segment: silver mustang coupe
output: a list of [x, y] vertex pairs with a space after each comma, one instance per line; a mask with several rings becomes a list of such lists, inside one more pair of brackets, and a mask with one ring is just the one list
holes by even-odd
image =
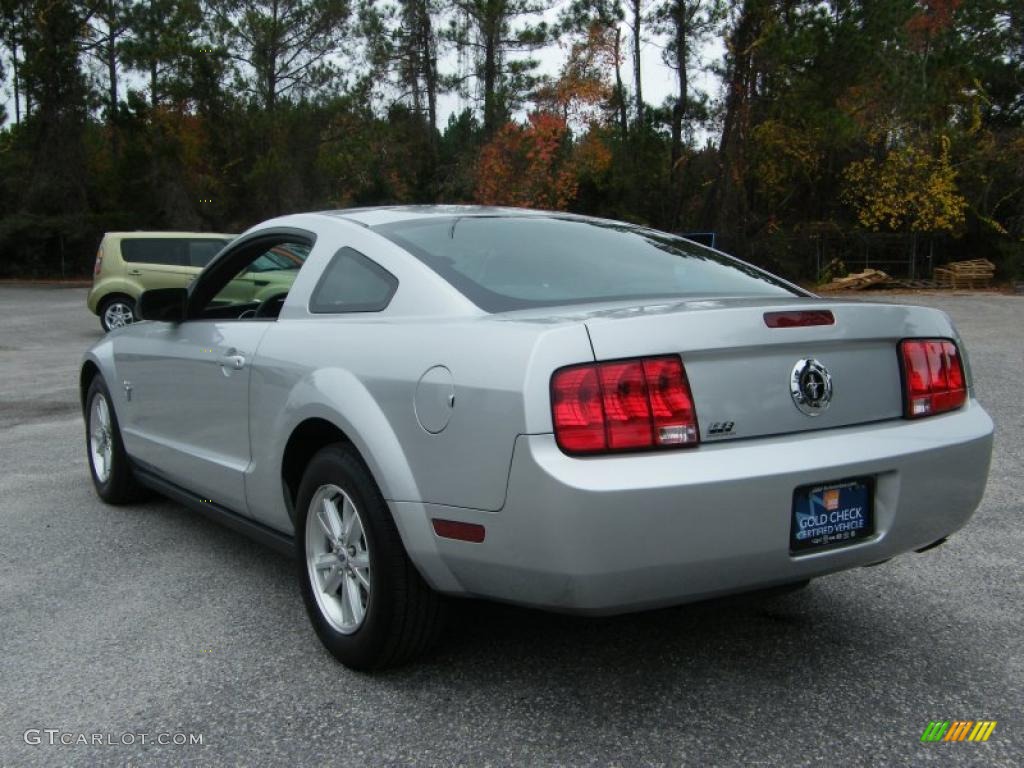
[[760, 269], [675, 236], [618, 222], [551, 213], [472, 207], [387, 207], [285, 216], [260, 224], [230, 243], [188, 287], [145, 291], [137, 306], [144, 322], [114, 331], [86, 352], [80, 379], [92, 479], [102, 499], [117, 505], [153, 489], [297, 556], [301, 590], [314, 628], [327, 649], [350, 668], [380, 668], [413, 658], [437, 638], [448, 595], [475, 596], [566, 612], [614, 614], [748, 590], [805, 583], [811, 578], [933, 547], [966, 523], [983, 497], [990, 457], [993, 423], [975, 399], [964, 347], [946, 314], [925, 308], [821, 299]]

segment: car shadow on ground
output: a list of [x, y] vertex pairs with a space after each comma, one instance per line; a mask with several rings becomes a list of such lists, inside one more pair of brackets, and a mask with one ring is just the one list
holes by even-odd
[[[451, 599], [448, 625], [436, 650], [404, 666], [366, 676], [346, 670], [325, 651], [302, 615], [294, 562], [174, 503], [154, 500], [134, 510], [182, 528], [182, 545], [210, 550], [201, 555], [223, 565], [226, 559], [250, 573], [245, 577], [264, 593], [263, 609], [257, 616], [248, 611], [248, 641], [273, 645], [273, 638], [257, 639], [258, 635], [292, 624], [290, 639], [302, 647], [287, 650], [307, 660], [297, 678], [323, 679], [344, 678], [414, 697], [426, 689], [443, 698], [455, 696], [460, 688], [509, 691], [517, 700], [520, 713], [547, 706], [555, 717], [568, 696], [579, 712], [593, 714], [608, 706], [593, 698], [595, 690], [644, 702], [686, 699], [689, 706], [724, 706], [722, 690], [754, 689], [768, 702], [774, 697], [865, 696], [865, 690], [885, 691], [885, 697], [901, 697], [913, 691], [967, 689], [981, 682], [953, 664], [935, 664], [937, 658], [952, 659], [982, 652], [963, 643], [969, 632], [953, 608], [931, 602], [914, 593], [914, 584], [880, 568], [860, 569], [815, 580], [803, 589], [773, 589], [613, 617], [581, 617], [471, 599]], [[900, 672], [883, 680], [876, 676], [880, 660]], [[708, 703], [697, 701], [701, 695], [711, 696]]]
[[[455, 675], [469, 685], [538, 693], [537, 707], [550, 706], [552, 716], [561, 716], [557, 697], [544, 704], [542, 692], [557, 688], [580, 693], [579, 712], [599, 711], [606, 705], [589, 699], [595, 690], [617, 698], [667, 700], [682, 697], [698, 708], [703, 695], [720, 707], [729, 704], [723, 690], [757, 690], [770, 709], [775, 695], [793, 702], [830, 695], [839, 703], [854, 691], [878, 691], [878, 701], [918, 696], [920, 691], [967, 690], [979, 684], [953, 665], [934, 663], [937, 658], [962, 658], [976, 652], [963, 644], [965, 629], [950, 613], [923, 602], [907, 613], [913, 587], [883, 578], [860, 579], [855, 571], [811, 582], [806, 589], [762, 591], [607, 618], [570, 616], [475, 600], [456, 600], [445, 637], [436, 652], [413, 665], [384, 673], [383, 678], [400, 689], [415, 689], [427, 679]], [[877, 671], [882, 661], [900, 671], [881, 680]]]

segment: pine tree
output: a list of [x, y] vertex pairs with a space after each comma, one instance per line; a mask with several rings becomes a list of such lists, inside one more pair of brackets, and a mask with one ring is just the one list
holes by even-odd
[[23, 44], [24, 48], [23, 81], [27, 96], [33, 104], [30, 179], [21, 204], [28, 210], [61, 217], [65, 221], [86, 211], [88, 206], [85, 182], [87, 176], [83, 138], [87, 121], [90, 93], [80, 60], [87, 11], [73, 0], [34, 0], [28, 8]]
[[447, 32], [447, 36], [460, 48], [469, 48], [473, 53], [473, 73], [482, 96], [484, 133], [489, 136], [508, 119], [511, 113], [538, 84], [539, 78], [534, 72], [538, 62], [531, 58], [513, 58], [514, 55], [537, 50], [548, 41], [550, 31], [546, 23], [536, 18], [549, 7], [543, 0], [453, 0], [453, 6], [459, 15]]
[[238, 84], [263, 108], [273, 114], [281, 100], [295, 100], [315, 93], [330, 82], [337, 72], [331, 57], [341, 49], [345, 24], [350, 12], [349, 0], [210, 0], [209, 9], [214, 19], [213, 26], [222, 44], [238, 67]]
[[133, 5], [126, 15], [126, 28], [121, 48], [124, 62], [145, 77], [151, 105], [156, 107], [164, 98], [185, 96], [191, 80], [190, 74], [196, 61], [202, 59], [216, 61], [219, 51], [203, 38], [203, 14], [199, 0], [144, 0]]
[[622, 76], [623, 44], [622, 25], [624, 18], [624, 11], [621, 0], [574, 0], [563, 12], [560, 21], [560, 26], [563, 31], [575, 36], [589, 37], [596, 33], [600, 38], [608, 41], [611, 47], [610, 57], [614, 74], [614, 87], [610, 104], [615, 115], [620, 134], [623, 138], [628, 135], [627, 95]]

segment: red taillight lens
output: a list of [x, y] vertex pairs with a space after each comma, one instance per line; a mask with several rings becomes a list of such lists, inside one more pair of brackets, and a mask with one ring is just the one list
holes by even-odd
[[952, 341], [937, 339], [905, 340], [900, 344], [904, 375], [905, 399], [905, 414], [907, 418], [917, 418], [957, 409], [966, 402], [967, 395], [965, 377], [958, 349]]
[[700, 441], [693, 401], [681, 360], [677, 355], [571, 366], [557, 371], [551, 381], [553, 419], [556, 439], [560, 447], [567, 453], [597, 453], [690, 445]]
[[655, 444], [663, 446], [697, 444], [699, 437], [695, 408], [682, 362], [678, 356], [646, 359], [644, 364], [653, 416]]
[[603, 364], [597, 368], [601, 386], [608, 450], [616, 450], [649, 447], [652, 442], [652, 431], [651, 412], [643, 363], [639, 361], [628, 361]]
[[94, 276], [98, 276], [100, 274], [102, 267], [102, 251], [98, 251], [95, 262], [94, 269]]
[[599, 379], [596, 365], [561, 369], [552, 379], [552, 404], [555, 429], [560, 445], [569, 452], [598, 452], [607, 447]]

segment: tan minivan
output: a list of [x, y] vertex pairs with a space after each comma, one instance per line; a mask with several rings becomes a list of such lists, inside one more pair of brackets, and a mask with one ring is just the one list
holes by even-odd
[[95, 262], [93, 285], [87, 300], [88, 308], [100, 318], [101, 326], [107, 331], [132, 323], [136, 318], [135, 305], [143, 290], [170, 287], [185, 287], [218, 252], [236, 236], [231, 234], [184, 232], [137, 232], [107, 232], [101, 241]]

